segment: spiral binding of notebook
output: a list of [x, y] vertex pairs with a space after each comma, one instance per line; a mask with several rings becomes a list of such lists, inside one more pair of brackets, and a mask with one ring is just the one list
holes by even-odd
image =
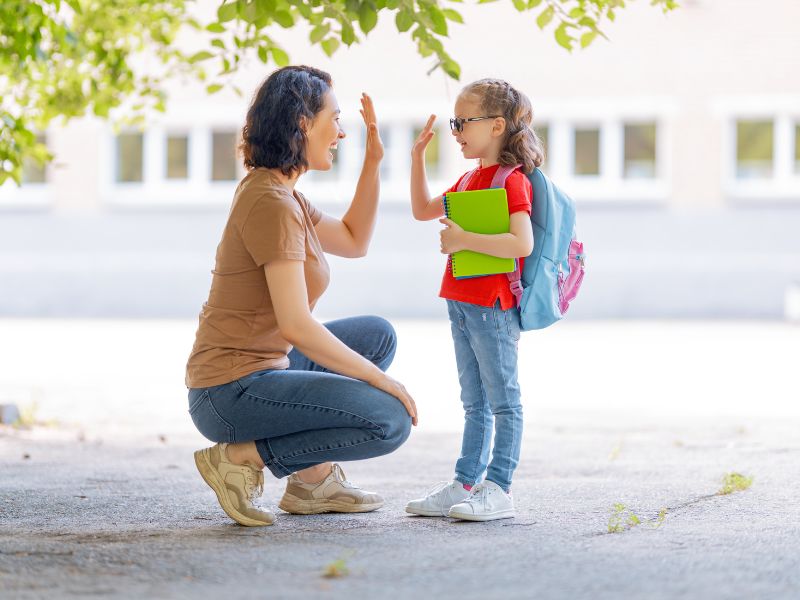
[[[456, 267], [454, 257], [451, 253], [448, 257], [448, 261], [451, 271], [453, 278], [457, 277], [456, 272]], [[443, 205], [445, 216], [449, 219], [451, 219], [450, 211], [449, 206], [447, 202], [447, 195], [445, 194], [442, 198]]]

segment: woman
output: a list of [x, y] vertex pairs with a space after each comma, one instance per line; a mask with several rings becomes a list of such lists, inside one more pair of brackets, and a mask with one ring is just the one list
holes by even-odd
[[244, 526], [272, 525], [275, 515], [255, 502], [262, 495], [264, 466], [278, 478], [289, 476], [279, 508], [294, 514], [373, 511], [383, 505], [383, 499], [348, 482], [336, 461], [358, 460], [390, 453], [404, 442], [417, 418], [415, 403], [402, 385], [384, 373], [395, 354], [396, 337], [390, 323], [378, 317], [357, 317], [321, 324], [312, 317], [312, 309], [329, 284], [329, 269], [323, 252], [349, 257], [365, 256], [375, 224], [379, 192], [379, 167], [384, 153], [371, 97], [362, 95], [360, 112], [368, 129], [363, 167], [350, 208], [340, 220], [324, 214], [295, 189], [299, 177], [309, 170], [329, 170], [332, 166], [332, 150], [345, 135], [339, 124], [339, 110], [329, 74], [313, 68], [293, 65], [274, 72], [257, 90], [247, 115], [240, 146], [248, 172], [238, 186], [217, 253], [210, 294], [200, 314], [196, 340], [187, 364], [186, 383], [189, 388], [189, 412], [200, 433], [218, 444], [194, 453], [199, 472], [215, 493], [225, 513]]

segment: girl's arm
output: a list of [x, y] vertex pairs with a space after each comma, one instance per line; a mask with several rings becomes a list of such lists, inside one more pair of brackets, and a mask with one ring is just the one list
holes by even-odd
[[364, 162], [353, 199], [345, 215], [340, 220], [325, 214], [315, 228], [322, 247], [325, 252], [345, 257], [360, 257], [366, 255], [375, 225], [380, 188], [379, 169], [384, 153], [384, 149], [379, 133], [373, 102], [368, 94], [363, 94], [361, 100], [362, 106], [360, 110], [367, 129], [367, 136]]
[[516, 258], [528, 256], [533, 251], [533, 235], [530, 217], [525, 211], [515, 212], [510, 217], [510, 232], [502, 234], [479, 234], [465, 231], [454, 222], [446, 218], [439, 219], [447, 227], [440, 232], [442, 254], [450, 254], [463, 250], [468, 250], [502, 258]]
[[405, 407], [415, 426], [417, 421], [417, 413], [414, 401], [402, 385], [382, 371], [374, 364], [347, 346], [311, 315], [308, 305], [303, 261], [283, 259], [271, 262], [264, 266], [267, 283], [281, 336], [311, 360], [331, 371], [351, 378], [361, 380], [396, 397]]
[[422, 221], [426, 221], [441, 217], [445, 214], [441, 195], [431, 199], [427, 184], [425, 168], [425, 149], [434, 135], [433, 126], [436, 116], [432, 114], [412, 147], [411, 180], [410, 190], [412, 213], [415, 219]]

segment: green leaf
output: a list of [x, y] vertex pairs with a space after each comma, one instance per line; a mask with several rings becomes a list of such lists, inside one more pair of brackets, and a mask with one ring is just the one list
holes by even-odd
[[342, 42], [348, 46], [352, 45], [356, 39], [354, 30], [352, 26], [349, 22], [343, 22], [342, 25], [341, 38]]
[[312, 43], [319, 43], [329, 32], [331, 27], [329, 23], [325, 23], [314, 28], [311, 32], [309, 38]]
[[543, 0], [528, 0], [528, 8], [531, 9], [536, 7], [540, 5], [542, 1]]
[[363, 2], [359, 9], [359, 24], [362, 31], [367, 34], [376, 26], [378, 19], [377, 13], [374, 7], [368, 2]]
[[451, 9], [443, 9], [443, 13], [448, 20], [462, 24], [464, 23], [463, 17], [460, 13], [455, 10]]
[[211, 52], [205, 51], [200, 51], [191, 56], [188, 60], [189, 63], [192, 64], [206, 60], [215, 56]]
[[340, 41], [336, 38], [329, 38], [321, 42], [322, 47], [327, 56], [331, 57], [336, 51], [340, 46]]
[[456, 80], [460, 80], [461, 70], [460, 65], [451, 59], [450, 59], [443, 62], [442, 67], [445, 72], [452, 78]]
[[396, 15], [395, 20], [398, 31], [402, 32], [406, 32], [411, 28], [414, 23], [414, 17], [410, 10], [405, 9], [401, 9]]
[[214, 94], [218, 92], [223, 88], [223, 84], [211, 84], [206, 87], [206, 90], [208, 94]]
[[540, 29], [544, 29], [552, 20], [555, 12], [553, 6], [549, 6], [541, 12], [537, 19], [537, 24]]
[[515, 8], [520, 12], [522, 12], [528, 9], [528, 8], [527, 4], [525, 0], [512, 0], [512, 2]]
[[555, 38], [558, 44], [570, 51], [572, 51], [572, 43], [574, 42], [574, 38], [571, 37], [567, 31], [569, 24], [563, 22], [555, 29]]
[[441, 9], [435, 5], [431, 5], [427, 7], [427, 12], [433, 23], [433, 31], [439, 35], [444, 36], [448, 36], [448, 28], [445, 16]]
[[291, 13], [285, 10], [278, 10], [274, 15], [275, 21], [284, 28], [291, 28], [294, 24], [294, 18]]
[[265, 46], [260, 46], [257, 52], [258, 56], [262, 63], [266, 64], [268, 61], [268, 48]]
[[225, 45], [223, 41], [222, 40], [217, 38], [218, 39], [213, 39], [211, 42], [211, 46], [216, 47], [217, 47], [224, 50], [225, 49]]
[[217, 12], [217, 17], [219, 22], [222, 23], [230, 21], [237, 17], [237, 6], [236, 2], [226, 2], [220, 6]]
[[582, 48], [588, 47], [594, 40], [597, 36], [597, 32], [592, 31], [586, 33], [581, 36], [580, 40], [580, 44]]
[[283, 50], [277, 47], [273, 47], [269, 49], [273, 59], [278, 66], [281, 67], [287, 66], [290, 62], [288, 54]]
[[219, 23], [212, 23], [205, 28], [207, 32], [208, 31], [212, 33], [224, 33], [226, 30], [224, 26]]

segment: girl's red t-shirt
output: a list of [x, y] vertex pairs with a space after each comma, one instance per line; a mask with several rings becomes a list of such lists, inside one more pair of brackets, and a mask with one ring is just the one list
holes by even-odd
[[[493, 307], [499, 298], [503, 311], [515, 306], [515, 301], [506, 273], [463, 279], [455, 279], [452, 275], [449, 255], [439, 295], [443, 298], [484, 306]], [[532, 207], [532, 188], [529, 180], [518, 168], [508, 176], [505, 185], [510, 215], [524, 210], [530, 217]], [[490, 186], [493, 178], [500, 164], [476, 170], [464, 191], [485, 189]], [[465, 173], [459, 179], [446, 193], [455, 192]], [[524, 264], [524, 258], [519, 258], [520, 270]]]

